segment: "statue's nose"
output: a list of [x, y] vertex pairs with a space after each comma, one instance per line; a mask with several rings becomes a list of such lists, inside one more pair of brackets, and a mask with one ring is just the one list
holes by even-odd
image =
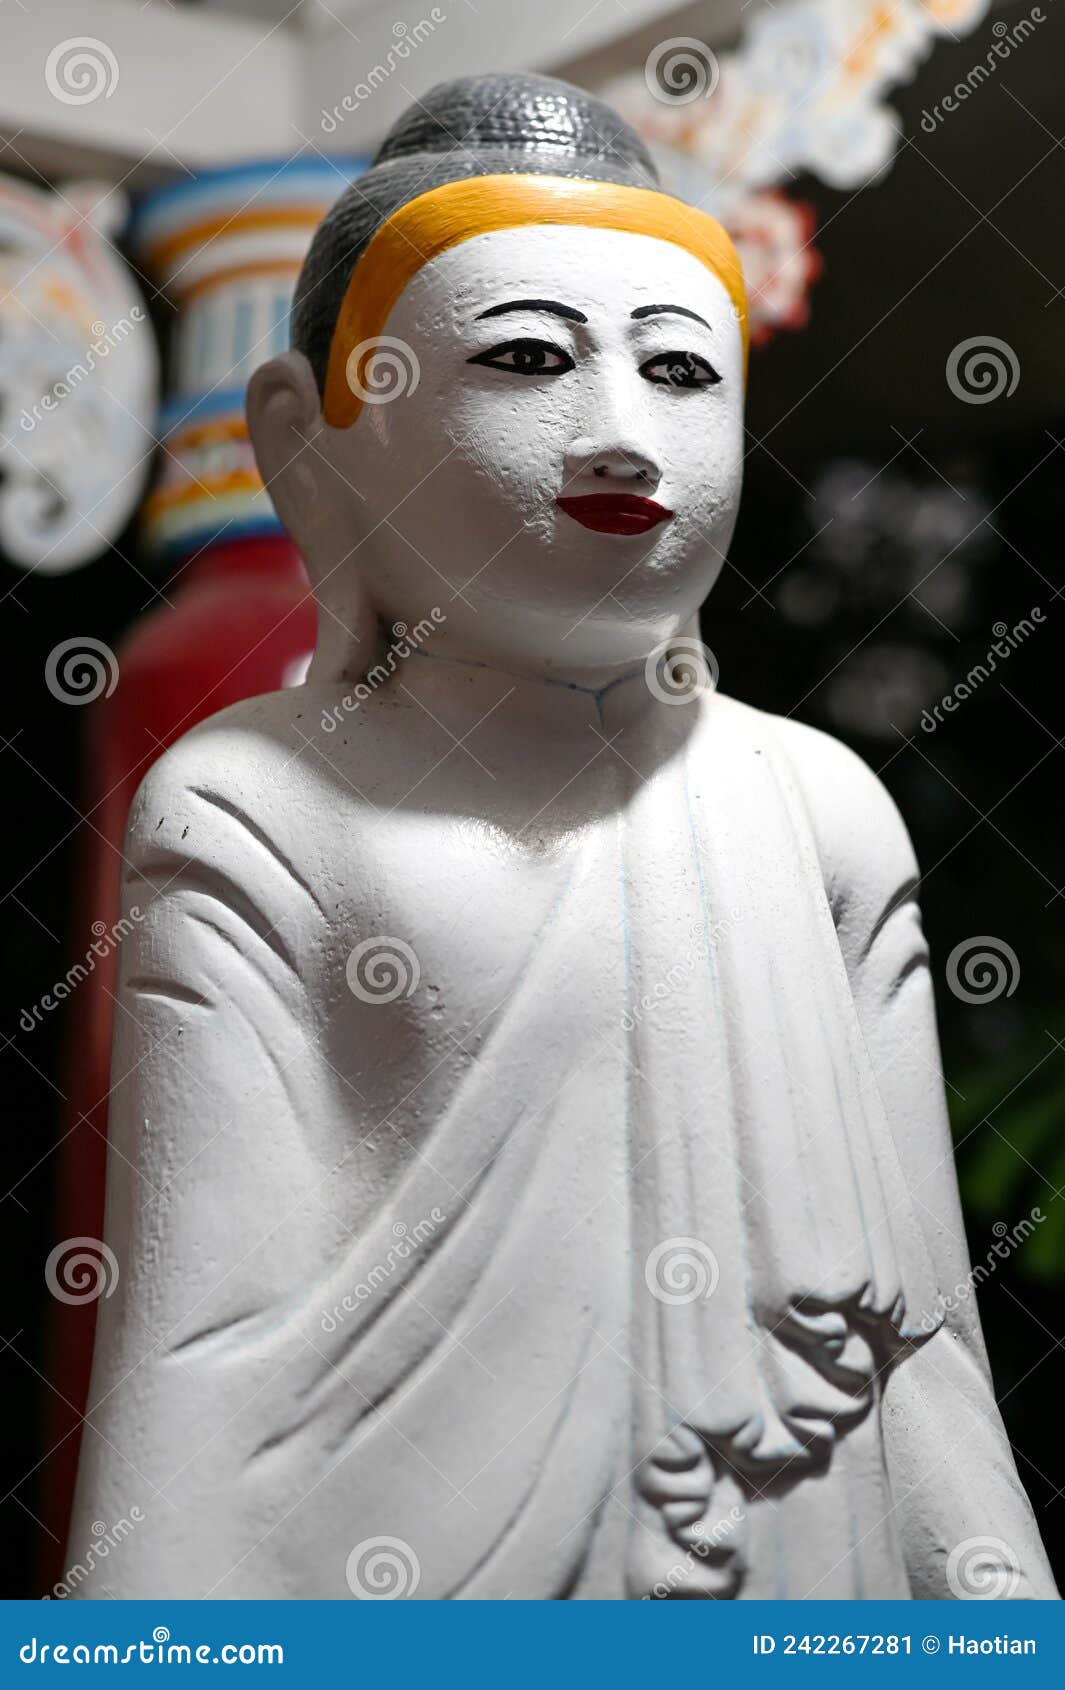
[[622, 439], [598, 442], [589, 437], [573, 440], [567, 456], [567, 472], [570, 478], [589, 474], [600, 480], [612, 480], [636, 484], [643, 488], [655, 488], [661, 477], [661, 471], [652, 457], [633, 441]]

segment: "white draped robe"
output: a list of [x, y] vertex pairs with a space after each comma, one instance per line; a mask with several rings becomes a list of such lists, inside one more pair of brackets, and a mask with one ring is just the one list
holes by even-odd
[[[993, 1398], [972, 1301], [943, 1312], [965, 1261], [910, 845], [892, 804], [865, 765], [825, 737], [716, 696], [651, 711], [639, 676], [603, 697], [568, 695], [555, 717], [481, 747], [467, 802], [426, 717], [392, 687], [329, 736], [315, 688], [238, 707], [198, 729], [154, 768], [133, 809], [125, 906], [138, 912], [124, 948], [114, 1071], [108, 1231], [122, 1274], [102, 1317], [71, 1554], [92, 1526], [140, 1509], [145, 1520], [78, 1591], [79, 1595], [350, 1597], [353, 1552], [383, 1542], [419, 1598], [950, 1596], [945, 1563], [961, 1541], [990, 1535], [1011, 1547], [1024, 1596], [1053, 1590]], [[578, 711], [590, 745], [537, 812], [536, 734], [562, 736]], [[348, 983], [353, 949], [391, 938], [400, 989]]]

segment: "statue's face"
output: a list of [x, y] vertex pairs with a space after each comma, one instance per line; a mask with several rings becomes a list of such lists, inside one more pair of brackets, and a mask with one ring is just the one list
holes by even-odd
[[724, 286], [688, 252], [652, 237], [590, 228], [530, 227], [479, 236], [453, 248], [417, 272], [387, 320], [385, 358], [405, 366], [394, 398], [365, 404], [354, 426], [326, 433], [335, 466], [362, 495], [359, 524], [369, 536], [357, 554], [382, 615], [411, 623], [439, 604], [453, 636], [565, 668], [637, 659], [691, 618], [715, 581], [731, 536], [741, 484], [743, 381], [741, 334]]

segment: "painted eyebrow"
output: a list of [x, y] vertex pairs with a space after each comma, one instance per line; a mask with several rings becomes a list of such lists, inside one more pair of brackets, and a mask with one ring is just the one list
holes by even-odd
[[579, 324], [587, 324], [588, 318], [577, 309], [559, 302], [545, 299], [520, 299], [501, 303], [481, 312], [475, 320], [482, 320], [517, 311], [531, 311], [547, 312]]
[[631, 314], [633, 321], [659, 314], [677, 314], [694, 320], [710, 330], [710, 325], [703, 317], [688, 308], [675, 304], [660, 303], [646, 305], [636, 309]]

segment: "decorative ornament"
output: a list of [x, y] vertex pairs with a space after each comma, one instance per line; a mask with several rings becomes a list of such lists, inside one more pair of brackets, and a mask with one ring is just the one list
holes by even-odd
[[909, 81], [938, 38], [967, 35], [988, 12], [988, 0], [803, 0], [790, 5], [764, 11], [750, 22], [737, 49], [719, 55], [687, 38], [657, 44], [643, 68], [612, 81], [601, 92], [648, 141], [667, 188], [719, 218], [734, 238], [749, 279], [752, 342], [763, 343], [781, 330], [806, 326], [808, 293], [821, 268], [812, 246], [813, 210], [776, 186], [806, 171], [837, 190], [853, 190], [890, 167], [898, 139], [898, 120], [883, 98], [894, 86]]
[[112, 244], [126, 217], [125, 197], [102, 184], [82, 183], [52, 194], [9, 177], [0, 177], [0, 528], [0, 549], [15, 565], [52, 575], [74, 569], [103, 553], [123, 529], [138, 502], [154, 449], [153, 425], [158, 381], [158, 357], [146, 304], [130, 270]]

